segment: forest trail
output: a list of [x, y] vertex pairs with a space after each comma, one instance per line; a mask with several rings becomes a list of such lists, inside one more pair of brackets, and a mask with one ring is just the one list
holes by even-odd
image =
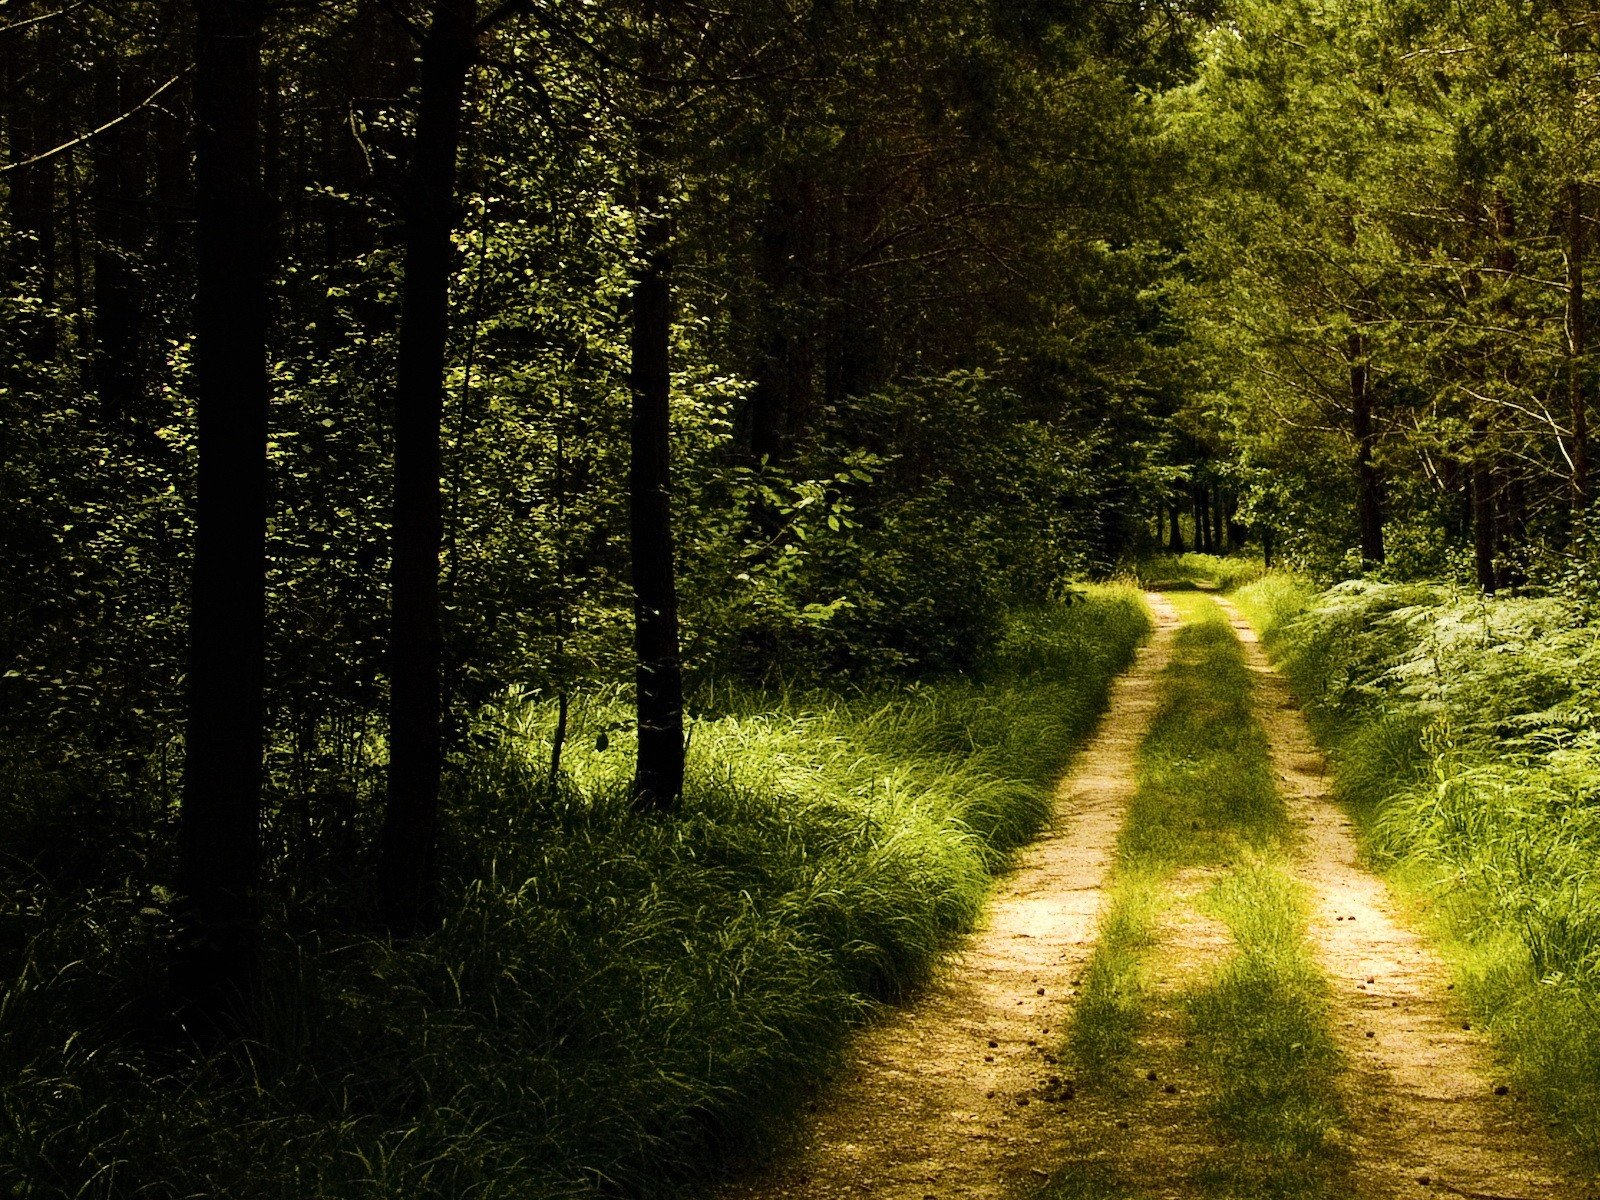
[[1057, 1107], [1062, 1096], [1052, 1052], [1064, 1001], [1089, 954], [1124, 812], [1136, 786], [1135, 754], [1160, 703], [1160, 682], [1180, 619], [1163, 597], [1151, 596], [1157, 631], [1113, 688], [1106, 715], [1057, 793], [1055, 818], [1049, 832], [1021, 853], [1014, 868], [997, 879], [984, 923], [918, 1000], [865, 1029], [793, 1152], [758, 1179], [740, 1181], [723, 1193], [724, 1200], [857, 1197], [920, 1200], [925, 1196], [986, 1198], [1017, 1195], [1040, 1181], [1040, 1169], [1057, 1158], [1065, 1131]]
[[1312, 906], [1309, 935], [1333, 992], [1336, 1039], [1348, 1065], [1343, 1097], [1351, 1123], [1351, 1148], [1363, 1197], [1419, 1196], [1429, 1189], [1446, 1195], [1544, 1200], [1576, 1200], [1594, 1193], [1554, 1169], [1561, 1157], [1538, 1127], [1521, 1096], [1501, 1082], [1487, 1044], [1447, 996], [1451, 986], [1445, 965], [1419, 935], [1399, 923], [1384, 882], [1361, 867], [1352, 822], [1332, 799], [1325, 761], [1284, 678], [1271, 666], [1252, 627], [1231, 601], [1216, 597], [1244, 646], [1247, 664], [1256, 675], [1256, 713], [1269, 742], [1281, 794], [1303, 839], [1298, 874], [1309, 890]]
[[[1100, 728], [1059, 790], [1054, 826], [996, 884], [986, 921], [919, 1000], [865, 1029], [794, 1146], [775, 1166], [723, 1189], [719, 1200], [827, 1200], [866, 1196], [896, 1200], [1049, 1197], [1254, 1200], [1230, 1188], [1218, 1192], [1212, 1165], [1237, 1153], [1210, 1116], [1185, 1016], [1184, 997], [1197, 979], [1233, 952], [1229, 931], [1201, 912], [1196, 899], [1218, 876], [1212, 868], [1181, 870], [1167, 880], [1154, 971], [1138, 1038], [1137, 1069], [1109, 1085], [1076, 1084], [1071, 1063], [1057, 1063], [1080, 979], [1097, 940], [1124, 818], [1138, 787], [1139, 746], [1161, 706], [1181, 616], [1164, 596], [1149, 594], [1157, 633], [1115, 687]], [[1598, 1193], [1557, 1166], [1564, 1161], [1516, 1092], [1502, 1087], [1486, 1043], [1450, 1002], [1446, 969], [1422, 939], [1398, 922], [1384, 882], [1361, 867], [1352, 823], [1332, 800], [1325, 761], [1290, 693], [1237, 609], [1218, 596], [1255, 679], [1252, 702], [1298, 842], [1291, 868], [1307, 888], [1311, 912], [1307, 935], [1331, 992], [1331, 1033], [1340, 1051], [1341, 1168], [1304, 1194], [1382, 1199], [1456, 1195], [1474, 1200], [1592, 1200]]]

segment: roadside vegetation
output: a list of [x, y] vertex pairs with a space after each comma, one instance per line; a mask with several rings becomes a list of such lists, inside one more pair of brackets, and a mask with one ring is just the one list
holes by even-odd
[[1106, 586], [1070, 606], [1032, 610], [1013, 621], [981, 680], [952, 679], [882, 696], [750, 696], [695, 725], [683, 818], [669, 825], [629, 815], [625, 705], [594, 702], [574, 709], [561, 785], [548, 788], [550, 710], [513, 701], [484, 714], [480, 741], [495, 740], [474, 758], [451, 807], [449, 914], [436, 934], [404, 944], [355, 938], [275, 951], [256, 1035], [218, 1054], [184, 1053], [140, 1037], [141, 1000], [163, 917], [137, 888], [50, 899], [37, 909], [7, 907], [0, 930], [21, 968], [0, 991], [0, 1190], [14, 1196], [232, 1196], [385, 1195], [562, 1196], [598, 1185], [663, 1195], [764, 1135], [822, 1079], [846, 1031], [877, 1003], [911, 989], [982, 906], [991, 872], [1045, 820], [1052, 783], [1149, 625], [1133, 590]]
[[1237, 596], [1297, 690], [1334, 761], [1339, 791], [1359, 818], [1369, 853], [1425, 916], [1453, 965], [1463, 1002], [1511, 1055], [1519, 1077], [1592, 1163], [1600, 1163], [1600, 820], [1596, 815], [1600, 789], [1600, 638], [1573, 600], [1543, 597], [1489, 597], [1447, 585], [1349, 582], [1323, 592], [1292, 576], [1273, 575], [1243, 589]]
[[[1327, 992], [1305, 942], [1306, 913], [1300, 891], [1283, 861], [1291, 849], [1289, 820], [1274, 784], [1266, 740], [1252, 713], [1252, 683], [1236, 638], [1215, 603], [1202, 595], [1173, 596], [1188, 623], [1178, 636], [1162, 706], [1141, 748], [1139, 787], [1120, 841], [1112, 892], [1067, 1039], [1068, 1051], [1088, 1085], [1117, 1092], [1117, 1078], [1142, 1069], [1151, 1054], [1139, 1037], [1164, 1004], [1174, 1004], [1186, 1047], [1174, 1064], [1185, 1091], [1199, 1086], [1209, 1116], [1226, 1134], [1215, 1157], [1197, 1168], [1208, 1194], [1311, 1197], [1337, 1194], [1344, 1163], [1334, 1135], [1341, 1118], [1334, 1081], [1340, 1063], [1329, 1033]], [[1152, 979], [1161, 960], [1163, 914], [1187, 902], [1228, 927], [1235, 951], [1216, 968], [1184, 981], [1169, 1001], [1156, 994]], [[1052, 1200], [1139, 1194], [1135, 1184], [1068, 1166], [1045, 1189]], [[1200, 895], [1186, 897], [1176, 888], [1178, 872], [1199, 868], [1214, 880]], [[1186, 567], [1196, 573], [1213, 565], [1192, 556]]]

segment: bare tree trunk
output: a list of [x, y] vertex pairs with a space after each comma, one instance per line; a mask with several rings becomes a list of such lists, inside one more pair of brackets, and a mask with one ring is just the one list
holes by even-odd
[[1349, 335], [1347, 350], [1354, 436], [1356, 441], [1357, 511], [1361, 554], [1364, 561], [1380, 563], [1385, 560], [1384, 529], [1381, 490], [1374, 462], [1376, 439], [1371, 404], [1369, 367], [1366, 358], [1365, 338], [1359, 333], [1354, 332]]
[[666, 201], [659, 138], [651, 131], [643, 140], [639, 200], [642, 267], [632, 301], [632, 404], [630, 477], [632, 578], [634, 588], [638, 747], [632, 802], [638, 811], [664, 813], [676, 810], [682, 793], [685, 754], [681, 671], [670, 485], [670, 220], [664, 209]]
[[395, 462], [390, 660], [390, 731], [387, 804], [382, 836], [379, 888], [380, 913], [385, 924], [400, 935], [415, 932], [434, 918], [437, 890], [437, 836], [442, 757], [442, 644], [439, 571], [442, 544], [441, 429], [457, 170], [467, 79], [476, 54], [476, 0], [438, 0], [422, 50], [420, 102], [412, 154], [395, 399]]
[[179, 983], [197, 1009], [212, 1012], [255, 985], [258, 956], [259, 817], [263, 759], [268, 382], [266, 350], [267, 317], [259, 117], [264, 0], [197, 0], [198, 29], [195, 55], [197, 288], [195, 312], [199, 465], [192, 592], [184, 787], [180, 815], [178, 880], [186, 909]]
[[1478, 443], [1472, 458], [1470, 470], [1475, 575], [1481, 590], [1488, 594], [1496, 593], [1498, 582], [1495, 566], [1495, 548], [1496, 542], [1494, 473], [1486, 455], [1484, 444], [1487, 440], [1487, 424], [1481, 418], [1473, 424]]
[[1574, 514], [1586, 510], [1589, 501], [1587, 411], [1583, 376], [1586, 347], [1586, 322], [1583, 261], [1586, 247], [1582, 183], [1573, 180], [1568, 185], [1567, 305], [1566, 319], [1569, 351], [1568, 374], [1570, 412], [1571, 502]]
[[1181, 526], [1181, 512], [1178, 504], [1172, 502], [1169, 506], [1170, 526], [1170, 540], [1168, 548], [1170, 553], [1177, 555], [1184, 554], [1186, 549]]

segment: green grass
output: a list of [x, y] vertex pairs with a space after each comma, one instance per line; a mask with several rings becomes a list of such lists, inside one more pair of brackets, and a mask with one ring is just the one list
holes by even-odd
[[[1088, 1080], [1104, 1080], [1129, 1066], [1153, 1000], [1148, 983], [1159, 948], [1159, 927], [1173, 873], [1187, 867], [1222, 867], [1225, 872], [1200, 902], [1202, 910], [1227, 925], [1237, 949], [1222, 966], [1182, 994], [1180, 1004], [1223, 1149], [1203, 1166], [1201, 1182], [1211, 1196], [1314, 1197], [1337, 1195], [1346, 1165], [1334, 1140], [1341, 1117], [1334, 1084], [1339, 1060], [1329, 1034], [1326, 989], [1305, 945], [1305, 902], [1283, 864], [1292, 832], [1271, 768], [1268, 744], [1252, 713], [1252, 682], [1240, 645], [1216, 605], [1201, 593], [1173, 596], [1185, 620], [1163, 682], [1166, 695], [1140, 751], [1140, 785], [1120, 840], [1112, 892], [1067, 1039], [1068, 1051]], [[1071, 1167], [1058, 1172], [1041, 1193], [1050, 1200], [1111, 1200], [1139, 1192], [1107, 1171]]]
[[1192, 1027], [1210, 1082], [1211, 1111], [1232, 1141], [1232, 1149], [1209, 1163], [1202, 1182], [1211, 1196], [1310, 1198], [1348, 1195], [1350, 1162], [1337, 1137], [1344, 1120], [1337, 1089], [1341, 1060], [1330, 1033], [1329, 999], [1325, 980], [1313, 960], [1305, 935], [1307, 912], [1300, 887], [1275, 853], [1251, 853], [1215, 885], [1203, 901], [1204, 910], [1226, 923], [1238, 949], [1235, 956], [1185, 999]]
[[1085, 603], [1019, 615], [984, 679], [947, 681], [879, 697], [727, 696], [695, 722], [684, 814], [669, 823], [632, 817], [625, 802], [632, 742], [616, 702], [591, 696], [575, 712], [565, 778], [553, 796], [546, 783], [550, 711], [521, 700], [482, 716], [473, 757], [456, 762], [449, 816], [449, 917], [438, 934], [403, 946], [349, 935], [274, 933], [266, 995], [253, 1039], [210, 1057], [149, 1031], [167, 921], [160, 897], [133, 891], [51, 898], [8, 884], [0, 940], [17, 954], [0, 999], [0, 1193], [18, 1197], [345, 1196], [546, 1197], [606, 1194], [670, 1195], [779, 1130], [833, 1064], [846, 1032], [878, 1003], [912, 990], [981, 907], [993, 869], [1045, 819], [1052, 783], [1149, 625], [1138, 595], [1126, 588], [1092, 588]]
[[1260, 558], [1244, 555], [1222, 556], [1198, 553], [1186, 553], [1181, 555], [1161, 554], [1139, 560], [1131, 570], [1142, 586], [1159, 591], [1185, 591], [1197, 588], [1229, 592], [1258, 580], [1268, 574]]
[[1600, 1165], [1600, 790], [1600, 636], [1570, 605], [1550, 598], [1487, 599], [1457, 588], [1427, 585], [1346, 584], [1319, 595], [1303, 583], [1269, 577], [1239, 597], [1265, 627], [1269, 646], [1306, 704], [1319, 738], [1330, 752], [1340, 793], [1358, 819], [1367, 853], [1418, 913], [1454, 968], [1458, 995], [1510, 1056], [1518, 1082], [1532, 1092], [1593, 1168]]

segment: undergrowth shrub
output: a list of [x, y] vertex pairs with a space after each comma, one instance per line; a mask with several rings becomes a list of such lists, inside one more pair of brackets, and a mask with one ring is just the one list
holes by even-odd
[[1457, 968], [1465, 994], [1516, 1060], [1520, 1073], [1592, 1162], [1600, 1162], [1600, 837], [1600, 632], [1562, 598], [1488, 598], [1454, 586], [1349, 582], [1319, 594], [1292, 578], [1270, 577], [1244, 590], [1239, 597], [1289, 676], [1333, 758], [1339, 786], [1364, 824], [1368, 849], [1404, 887], [1424, 901]]
[[991, 872], [1046, 819], [1051, 784], [1149, 625], [1131, 588], [1095, 588], [1082, 603], [1018, 614], [981, 677], [868, 696], [732, 694], [694, 722], [684, 813], [670, 822], [635, 817], [626, 804], [633, 743], [616, 697], [587, 697], [574, 706], [560, 778], [550, 787], [551, 706], [514, 698], [482, 714], [472, 757], [455, 763], [448, 820], [448, 917], [435, 935], [402, 944], [343, 934], [274, 931], [265, 993], [249, 1039], [209, 1054], [152, 1025], [167, 920], [160, 895], [122, 887], [87, 896], [46, 895], [8, 876], [0, 944], [19, 948], [0, 988], [0, 1192], [15, 1197], [345, 1196], [518, 1197], [669, 1195], [771, 1135], [833, 1065], [845, 1033], [877, 1004], [913, 989], [980, 908]]

